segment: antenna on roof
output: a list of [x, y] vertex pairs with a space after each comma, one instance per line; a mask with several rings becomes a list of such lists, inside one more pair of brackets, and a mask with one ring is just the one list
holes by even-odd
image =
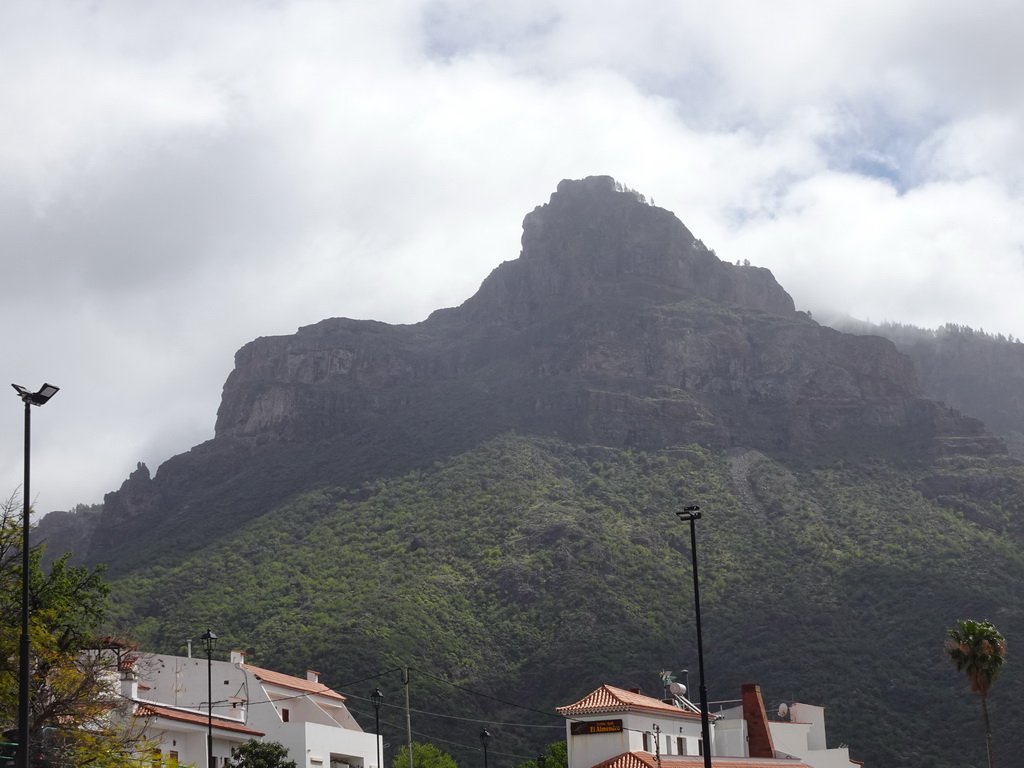
[[663, 698], [669, 698], [671, 686], [674, 683], [674, 674], [670, 671], [662, 670], [659, 674], [663, 687]]
[[783, 719], [788, 719], [789, 715], [789, 706], [784, 702], [779, 705], [778, 712], [778, 716]]

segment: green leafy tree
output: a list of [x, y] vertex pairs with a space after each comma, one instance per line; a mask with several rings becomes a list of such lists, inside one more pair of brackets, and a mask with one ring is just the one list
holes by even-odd
[[[413, 768], [458, 768], [457, 764], [453, 757], [432, 744], [424, 744], [412, 741]], [[408, 749], [407, 745], [402, 745], [392, 759], [391, 768], [408, 768], [409, 764]]]
[[527, 760], [515, 768], [568, 768], [567, 751], [567, 745], [565, 741], [559, 741], [551, 744], [540, 754], [536, 760]]
[[296, 768], [296, 761], [289, 759], [289, 751], [281, 743], [272, 741], [268, 742], [251, 739], [231, 749], [231, 765], [235, 768]]
[[[56, 560], [45, 573], [41, 567], [42, 549], [35, 546], [29, 555], [31, 705], [29, 743], [40, 747], [51, 763], [59, 768], [95, 767], [108, 768], [136, 765], [129, 755], [142, 746], [141, 725], [132, 721], [129, 703], [119, 699], [110, 682], [117, 680], [117, 657], [93, 636], [105, 617], [108, 589], [101, 577], [103, 570], [69, 566], [68, 554]], [[22, 603], [22, 582], [20, 506], [13, 496], [0, 504], [0, 724], [3, 730], [16, 729], [18, 721], [19, 644]]]
[[966, 673], [970, 689], [979, 694], [982, 706], [989, 768], [993, 768], [992, 737], [987, 702], [988, 691], [998, 678], [1005, 661], [1007, 646], [1004, 636], [988, 621], [958, 620], [955, 627], [948, 629], [945, 650], [957, 671]]

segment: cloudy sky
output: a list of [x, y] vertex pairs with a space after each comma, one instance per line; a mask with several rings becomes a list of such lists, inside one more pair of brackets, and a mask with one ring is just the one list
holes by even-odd
[[[33, 410], [32, 495], [40, 512], [100, 501], [142, 460], [154, 471], [167, 458], [211, 437], [220, 393], [238, 347], [257, 336], [283, 334], [334, 315], [410, 324], [467, 298], [496, 264], [518, 256], [522, 216], [547, 199], [560, 179], [607, 173], [673, 212], [724, 259], [770, 267], [801, 308], [933, 326], [950, 321], [1023, 337], [1024, 255], [1024, 5], [1014, 0], [632, 0], [333, 0], [5, 0], [0, 6], [0, 262], [3, 382], [63, 387], [46, 407]], [[12, 389], [0, 414], [0, 491], [6, 497], [21, 485], [23, 410]]]

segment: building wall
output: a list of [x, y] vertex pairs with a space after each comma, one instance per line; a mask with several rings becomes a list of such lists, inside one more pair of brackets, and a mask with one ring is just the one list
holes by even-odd
[[[147, 736], [156, 742], [154, 746], [161, 750], [161, 760], [165, 766], [171, 764], [171, 752], [176, 752], [178, 764], [187, 765], [205, 766], [207, 754], [206, 745], [206, 730], [179, 730], [175, 724], [169, 724], [162, 721], [154, 721], [154, 727], [147, 730]], [[219, 754], [216, 750], [217, 745], [215, 741], [215, 755]], [[183, 728], [189, 727], [182, 724]]]
[[[587, 768], [623, 753], [645, 751], [645, 738], [646, 733], [646, 751], [652, 754], [659, 752], [663, 756], [680, 754], [677, 739], [683, 738], [685, 754], [693, 755], [698, 754], [698, 744], [701, 738], [701, 725], [699, 721], [662, 715], [633, 712], [618, 712], [599, 715], [576, 716], [566, 722], [566, 736], [570, 768]], [[623, 732], [572, 735], [572, 722], [592, 722], [622, 719]], [[660, 740], [659, 747], [655, 749], [655, 737]], [[655, 725], [661, 730], [659, 735], [655, 729]]]
[[[265, 740], [279, 742], [286, 747], [299, 768], [329, 768], [333, 757], [336, 764], [345, 763], [354, 768], [369, 768], [376, 764], [377, 739], [374, 734], [364, 732], [341, 701], [302, 693], [292, 689], [262, 683], [239, 663], [214, 660], [211, 665], [213, 716], [231, 718], [265, 734]], [[154, 654], [143, 657], [138, 664], [139, 698], [205, 713], [207, 709], [207, 659]], [[229, 757], [232, 744], [218, 738], [215, 730], [214, 753], [216, 757]], [[205, 764], [205, 731], [203, 731], [197, 759], [187, 760], [201, 766]]]

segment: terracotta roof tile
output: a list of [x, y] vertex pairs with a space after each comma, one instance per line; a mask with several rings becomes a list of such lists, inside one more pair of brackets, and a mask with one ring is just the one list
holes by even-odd
[[[208, 724], [208, 717], [201, 714], [161, 706], [149, 703], [138, 703], [135, 712], [135, 717], [159, 717], [182, 722], [192, 723], [204, 726]], [[218, 729], [258, 736], [264, 736], [264, 733], [247, 727], [236, 721], [214, 716], [212, 720], [212, 726]]]
[[247, 664], [242, 664], [243, 668], [251, 672], [262, 682], [309, 694], [315, 694], [345, 702], [345, 697], [321, 683], [312, 681], [257, 667]]
[[[811, 768], [798, 759], [777, 759], [723, 756], [712, 756], [712, 768]], [[592, 768], [658, 768], [658, 761], [654, 755], [644, 752], [628, 752], [597, 764]], [[660, 759], [661, 768], [702, 768], [704, 761], [703, 756], [662, 755]]]
[[684, 719], [700, 719], [700, 714], [681, 709], [673, 704], [667, 704], [658, 699], [611, 686], [604, 685], [574, 704], [556, 708], [556, 712], [565, 716], [592, 714], [599, 714], [607, 712], [651, 711], [672, 715]]

